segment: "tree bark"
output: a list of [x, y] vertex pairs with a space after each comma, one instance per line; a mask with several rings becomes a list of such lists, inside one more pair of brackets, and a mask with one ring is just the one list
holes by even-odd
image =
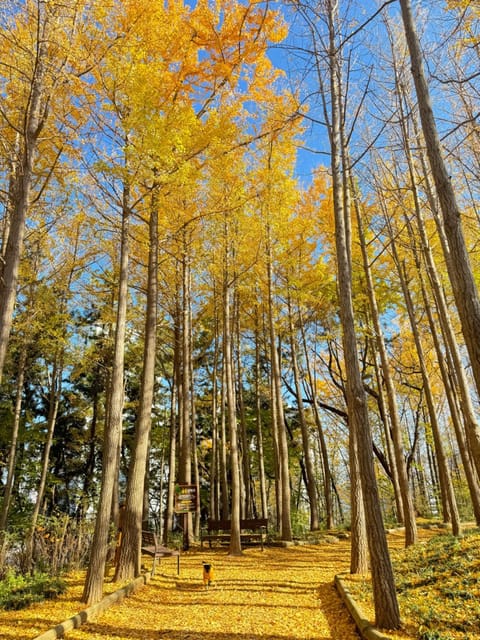
[[290, 341], [290, 348], [297, 404], [298, 418], [301, 430], [306, 479], [306, 487], [309, 500], [310, 510], [310, 530], [313, 531], [319, 529], [319, 515], [315, 476], [310, 441], [303, 400], [298, 361], [296, 343], [294, 333], [294, 325], [292, 315], [293, 314], [290, 293], [287, 297], [287, 302], [289, 317]]
[[152, 416], [152, 408], [154, 400], [155, 372], [157, 332], [157, 281], [158, 259], [158, 193], [154, 191], [151, 199], [149, 229], [149, 249], [147, 285], [143, 362], [139, 406], [135, 430], [134, 443], [130, 463], [126, 493], [124, 518], [119, 558], [115, 572], [114, 581], [125, 580], [139, 576], [141, 571], [141, 543], [144, 489]]
[[349, 426], [357, 438], [359, 464], [365, 509], [368, 544], [371, 562], [372, 582], [375, 612], [375, 624], [381, 628], [398, 629], [401, 623], [393, 572], [383, 523], [372, 455], [373, 445], [365, 394], [359, 366], [352, 294], [352, 281], [350, 248], [347, 244], [347, 234], [345, 220], [350, 213], [344, 209], [343, 181], [341, 172], [342, 166], [341, 120], [342, 108], [341, 88], [338, 83], [339, 73], [338, 49], [336, 42], [336, 2], [325, 0], [329, 33], [329, 69], [331, 112], [331, 130], [330, 134], [334, 216], [335, 220], [335, 237], [339, 298], [346, 372], [346, 392], [349, 417]]
[[129, 185], [124, 183], [121, 236], [120, 243], [120, 269], [112, 370], [106, 413], [105, 432], [103, 446], [101, 487], [89, 562], [81, 601], [89, 605], [98, 602], [102, 597], [110, 529], [112, 500], [118, 468], [118, 447], [120, 442], [122, 425], [124, 400], [124, 361], [126, 322], [128, 295], [129, 252], [129, 221], [130, 217], [129, 200]]
[[274, 318], [272, 283], [273, 279], [272, 272], [270, 239], [268, 236], [268, 267], [268, 310], [272, 388], [272, 404], [275, 408], [274, 416], [276, 417], [276, 429], [278, 440], [278, 456], [277, 460], [279, 481], [279, 495], [276, 500], [280, 510], [279, 518], [280, 534], [282, 541], [292, 541], [291, 514], [291, 495], [289, 465], [289, 456], [282, 397], [280, 362]]
[[431, 102], [429, 89], [425, 76], [420, 45], [413, 18], [410, 0], [400, 0], [402, 16], [411, 62], [411, 69], [416, 91], [424, 137], [431, 170], [442, 214], [448, 246], [448, 253], [445, 257], [448, 271], [467, 349], [478, 394], [480, 393], [480, 302], [462, 227], [461, 214], [448, 170], [444, 161]]
[[368, 296], [375, 333], [375, 343], [380, 357], [383, 379], [385, 385], [391, 426], [391, 434], [393, 442], [394, 454], [403, 511], [403, 515], [405, 526], [405, 547], [417, 543], [417, 530], [413, 498], [410, 488], [403, 447], [401, 427], [396, 399], [396, 392], [389, 365], [383, 332], [381, 327], [377, 302], [368, 257], [360, 209], [356, 201], [356, 210], [358, 226], [358, 233], [362, 252], [364, 271], [366, 279]]
[[425, 364], [426, 360], [415, 317], [414, 306], [412, 298], [407, 282], [404, 268], [398, 256], [394, 234], [389, 221], [386, 222], [389, 229], [392, 251], [399, 275], [403, 294], [405, 299], [408, 314], [417, 352], [424, 390], [434, 442], [436, 455], [439, 467], [439, 477], [442, 494], [444, 517], [452, 520], [452, 533], [457, 536], [461, 534], [461, 525], [453, 487], [447, 464], [443, 445], [441, 439], [435, 405], [428, 374]]
[[8, 457], [7, 472], [3, 498], [0, 514], [0, 541], [2, 538], [2, 534], [6, 529], [11, 500], [14, 484], [17, 455], [17, 450], [18, 438], [20, 427], [23, 390], [27, 358], [27, 343], [23, 342], [20, 353], [16, 385], [16, 392], [14, 414]]

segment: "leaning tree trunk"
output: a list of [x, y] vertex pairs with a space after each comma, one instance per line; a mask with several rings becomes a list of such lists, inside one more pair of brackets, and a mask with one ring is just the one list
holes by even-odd
[[426, 366], [426, 360], [415, 316], [414, 305], [406, 277], [404, 265], [401, 264], [396, 248], [394, 233], [388, 220], [387, 225], [390, 235], [390, 244], [400, 280], [402, 290], [418, 357], [428, 411], [439, 469], [439, 478], [442, 491], [443, 513], [451, 518], [453, 535], [461, 535], [461, 525], [457, 505], [440, 433], [433, 395]]
[[449, 172], [444, 162], [441, 145], [432, 108], [429, 89], [425, 76], [421, 49], [413, 18], [410, 0], [400, 0], [402, 16], [411, 62], [411, 70], [416, 90], [423, 133], [432, 174], [443, 217], [444, 226], [448, 244], [448, 253], [445, 257], [448, 271], [467, 349], [477, 390], [480, 395], [480, 301], [462, 227], [461, 215]]
[[410, 489], [408, 476], [403, 447], [403, 437], [396, 400], [396, 392], [388, 361], [387, 352], [379, 315], [378, 306], [371, 273], [363, 228], [363, 224], [358, 202], [356, 208], [358, 227], [358, 233], [362, 252], [364, 271], [367, 283], [367, 291], [375, 333], [375, 342], [380, 358], [384, 384], [385, 384], [391, 428], [395, 461], [401, 498], [405, 528], [405, 545], [408, 546], [417, 542], [417, 530], [412, 493]]
[[353, 305], [350, 248], [347, 243], [347, 237], [345, 219], [350, 217], [344, 206], [343, 182], [341, 172], [342, 165], [341, 116], [343, 112], [341, 90], [339, 85], [340, 65], [336, 36], [336, 5], [330, 0], [325, 0], [329, 32], [329, 69], [331, 112], [331, 129], [330, 134], [334, 216], [335, 220], [335, 237], [340, 315], [343, 334], [343, 345], [347, 378], [346, 383], [346, 393], [350, 429], [354, 431], [357, 437], [358, 455], [365, 510], [368, 544], [370, 556], [375, 613], [375, 624], [380, 627], [394, 629], [399, 628], [401, 623], [394, 578], [383, 522], [372, 454], [373, 444], [369, 421], [367, 403], [359, 365]]
[[[427, 272], [433, 291], [442, 330], [455, 367], [455, 377], [458, 389], [462, 399], [462, 410], [467, 438], [467, 442], [471, 450], [473, 462], [476, 466], [477, 475], [480, 479], [480, 429], [475, 415], [463, 365], [461, 359], [455, 334], [450, 320], [450, 316], [428, 237], [418, 191], [415, 167], [407, 131], [405, 111], [403, 104], [405, 101], [407, 112], [414, 113], [405, 89], [400, 82], [396, 82], [399, 88], [398, 105], [400, 113], [400, 121], [405, 154], [409, 171], [409, 175], [414, 201], [416, 220], [421, 242], [421, 249]], [[421, 151], [420, 160], [425, 182], [427, 196], [435, 218], [444, 254], [448, 256], [448, 245], [444, 231], [444, 227], [438, 217], [436, 203], [431, 190], [430, 179], [426, 166], [426, 159]], [[417, 145], [420, 149], [418, 130], [416, 119], [412, 117], [413, 128], [417, 139]]]
[[[451, 321], [447, 303], [428, 242], [426, 238], [425, 226], [422, 215], [418, 222], [422, 237], [422, 246], [426, 260], [428, 273], [434, 292], [442, 328], [451, 355], [455, 376], [456, 384], [461, 400], [461, 410], [466, 433], [467, 441], [478, 476], [480, 479], [480, 429], [473, 405], [470, 389], [455, 332]], [[448, 245], [443, 225], [439, 217], [437, 209], [437, 202], [432, 191], [429, 173], [425, 165], [423, 153], [421, 159], [423, 181], [431, 209], [435, 219], [444, 254], [448, 256]]]

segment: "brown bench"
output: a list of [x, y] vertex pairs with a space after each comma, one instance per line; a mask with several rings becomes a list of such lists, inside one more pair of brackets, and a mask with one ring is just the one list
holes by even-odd
[[[240, 519], [240, 532], [241, 542], [245, 544], [251, 544], [260, 543], [262, 550], [267, 537], [268, 519], [264, 518], [255, 518], [251, 519]], [[201, 548], [203, 548], [204, 541], [208, 541], [210, 548], [214, 541], [226, 544], [230, 543], [231, 527], [231, 520], [225, 519], [218, 520], [212, 519], [208, 519], [206, 528], [201, 530]]]
[[177, 558], [177, 574], [180, 574], [180, 553], [178, 550], [169, 548], [160, 544], [155, 533], [152, 531], [146, 531], [142, 531], [142, 537], [141, 552], [152, 557], [153, 557], [152, 572], [151, 570], [152, 577], [154, 576], [157, 558], [171, 557], [176, 556]]

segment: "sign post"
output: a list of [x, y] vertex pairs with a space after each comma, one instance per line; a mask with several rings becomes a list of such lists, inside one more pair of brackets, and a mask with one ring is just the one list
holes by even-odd
[[177, 514], [183, 514], [183, 550], [189, 550], [189, 533], [188, 528], [189, 518], [189, 514], [197, 510], [198, 500], [197, 485], [185, 484], [179, 484], [175, 486], [175, 496], [174, 509]]

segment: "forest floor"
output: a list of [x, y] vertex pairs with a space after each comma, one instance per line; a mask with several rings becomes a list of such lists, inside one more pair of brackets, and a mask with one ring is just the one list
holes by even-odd
[[[176, 558], [163, 559], [152, 580], [129, 597], [109, 608], [94, 621], [66, 633], [66, 640], [222, 640], [358, 640], [354, 625], [333, 584], [335, 574], [349, 569], [349, 541], [332, 540], [319, 545], [278, 548], [266, 547], [264, 551], [257, 547], [248, 547], [240, 557], [229, 557], [224, 548], [194, 550], [182, 553], [180, 577], [176, 570]], [[54, 600], [33, 605], [25, 610], [0, 612], [0, 640], [30, 640], [81, 610], [82, 575], [71, 576], [68, 592]], [[206, 591], [202, 579], [202, 561], [212, 563], [215, 577], [214, 584]], [[119, 586], [109, 582], [106, 591]]]
[[[129, 597], [109, 608], [94, 620], [66, 633], [66, 640], [217, 640], [358, 640], [359, 636], [348, 612], [334, 586], [334, 576], [349, 570], [350, 542], [327, 535], [319, 544], [286, 547], [247, 548], [241, 557], [229, 557], [225, 548], [197, 549], [182, 553], [180, 576], [176, 570], [176, 558], [163, 559], [153, 579]], [[85, 608], [80, 602], [83, 586], [84, 573], [78, 572], [68, 576], [69, 589], [55, 600], [42, 602], [20, 611], [5, 611], [0, 613], [0, 640], [30, 640]], [[212, 563], [214, 570], [214, 583], [207, 591], [202, 582], [202, 561]], [[360, 583], [361, 606], [370, 619], [373, 615], [364, 578]], [[409, 623], [407, 631], [386, 633], [393, 640], [409, 640], [420, 637]], [[388, 536], [390, 545], [394, 550], [403, 547], [403, 533], [396, 532]], [[105, 595], [123, 586], [111, 582], [111, 574], [105, 582]], [[468, 633], [460, 636], [424, 635], [423, 638], [480, 638]], [[428, 540], [440, 531], [421, 530], [422, 541]], [[352, 591], [360, 589], [358, 583]]]

